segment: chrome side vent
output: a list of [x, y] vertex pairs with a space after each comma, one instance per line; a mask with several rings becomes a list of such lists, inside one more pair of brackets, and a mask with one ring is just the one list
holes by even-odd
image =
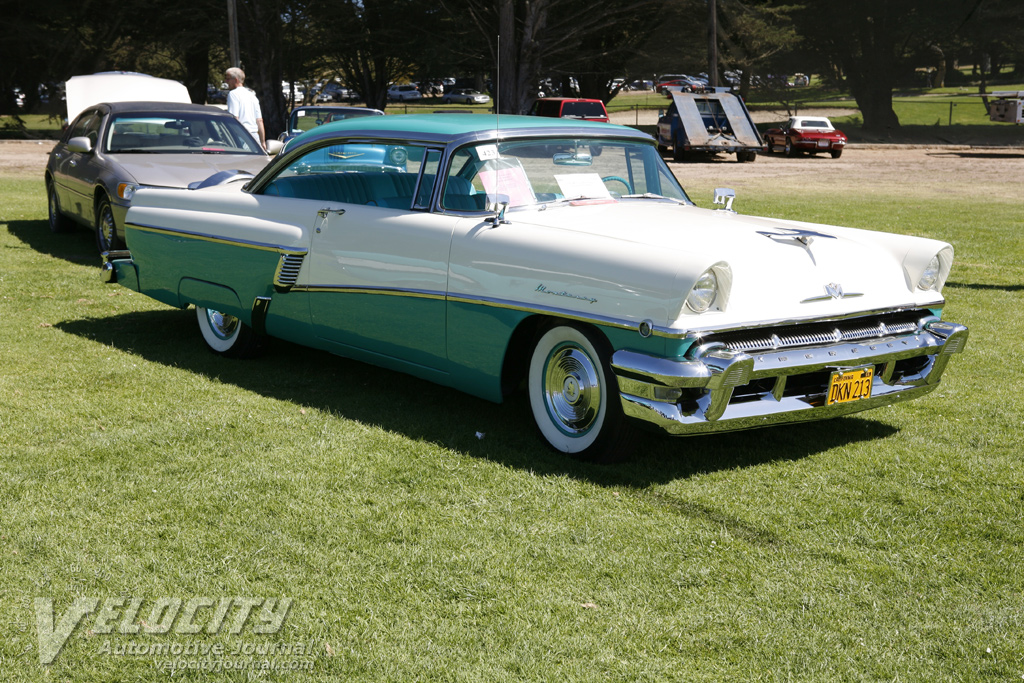
[[274, 286], [279, 291], [288, 291], [296, 282], [303, 263], [306, 252], [299, 253], [282, 253], [274, 277]]

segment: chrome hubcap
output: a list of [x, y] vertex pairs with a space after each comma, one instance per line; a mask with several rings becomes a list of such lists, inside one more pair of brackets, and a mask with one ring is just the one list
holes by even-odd
[[570, 346], [557, 349], [551, 354], [544, 378], [545, 400], [548, 411], [557, 425], [567, 433], [576, 435], [587, 431], [593, 424], [599, 414], [601, 397], [599, 371], [589, 356], [578, 347]]
[[104, 246], [109, 248], [112, 245], [115, 234], [115, 225], [112, 213], [109, 209], [105, 209], [101, 215], [101, 233], [104, 244]]
[[227, 315], [220, 312], [207, 309], [207, 317], [211, 329], [215, 335], [224, 340], [230, 339], [237, 329], [239, 323], [238, 319], [233, 316]]

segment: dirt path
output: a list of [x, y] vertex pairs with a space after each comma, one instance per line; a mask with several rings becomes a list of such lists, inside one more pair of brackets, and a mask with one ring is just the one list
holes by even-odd
[[[825, 155], [790, 159], [778, 154], [762, 154], [752, 163], [738, 163], [732, 155], [724, 155], [706, 161], [690, 163], [670, 163], [670, 167], [691, 195], [699, 198], [716, 187], [731, 187], [741, 194], [743, 190], [762, 192], [779, 185], [794, 187], [825, 197], [837, 192], [853, 192], [897, 196], [907, 191], [920, 196], [945, 195], [981, 197], [1024, 202], [1024, 148], [982, 148], [961, 146], [851, 145], [838, 160]], [[52, 141], [0, 141], [0, 177], [36, 177], [41, 181]]]

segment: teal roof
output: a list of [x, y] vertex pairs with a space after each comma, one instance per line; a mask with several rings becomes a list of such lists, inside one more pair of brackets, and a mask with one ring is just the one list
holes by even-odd
[[[475, 132], [508, 129], [527, 130], [532, 129], [573, 128], [578, 129], [583, 128], [592, 129], [595, 133], [622, 134], [625, 127], [612, 124], [592, 122], [575, 119], [564, 119], [530, 116], [467, 114], [417, 114], [364, 117], [329, 123], [316, 128], [317, 133], [340, 132], [360, 130], [443, 136], [458, 136]], [[628, 129], [632, 134], [637, 131]]]

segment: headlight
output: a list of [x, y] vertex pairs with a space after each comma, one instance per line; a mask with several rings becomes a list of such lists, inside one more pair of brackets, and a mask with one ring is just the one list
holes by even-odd
[[135, 192], [138, 188], [137, 185], [130, 183], [120, 183], [117, 188], [117, 193], [120, 198], [130, 202], [133, 197]]
[[939, 256], [937, 255], [930, 260], [925, 268], [921, 277], [917, 284], [918, 289], [925, 290], [936, 289], [936, 285], [938, 281], [940, 273], [940, 263]]
[[693, 311], [697, 313], [703, 313], [714, 303], [718, 295], [719, 289], [718, 279], [713, 270], [709, 269], [702, 274], [690, 291], [686, 299], [686, 305]]
[[408, 153], [403, 147], [395, 147], [390, 152], [389, 156], [392, 164], [397, 166], [401, 166], [405, 164], [408, 158]]

